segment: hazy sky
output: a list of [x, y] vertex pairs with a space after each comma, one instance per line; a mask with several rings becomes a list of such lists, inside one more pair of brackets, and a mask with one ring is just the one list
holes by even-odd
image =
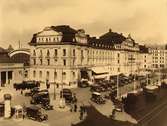
[[46, 26], [65, 24], [71, 25], [73, 27], [78, 29], [81, 28], [85, 29], [86, 33], [87, 33], [93, 36], [99, 36], [105, 33], [110, 28], [115, 32], [123, 33], [127, 36], [129, 32], [135, 40], [140, 43], [159, 43], [164, 44], [167, 40], [167, 33], [166, 35], [167, 27], [167, 0], [0, 0], [0, 46], [4, 47], [8, 47], [8, 44], [12, 44], [14, 47], [18, 47], [18, 41], [20, 40], [23, 46], [31, 40], [33, 33], [40, 31]]

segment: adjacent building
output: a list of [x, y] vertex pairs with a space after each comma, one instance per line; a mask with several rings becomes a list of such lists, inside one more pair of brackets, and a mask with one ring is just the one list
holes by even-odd
[[2, 48], [0, 48], [0, 84], [1, 84], [0, 86], [5, 86], [7, 84], [11, 84], [23, 81], [23, 75], [22, 77], [23, 71], [23, 64], [21, 63], [16, 63], [12, 60], [8, 54], [8, 51]]

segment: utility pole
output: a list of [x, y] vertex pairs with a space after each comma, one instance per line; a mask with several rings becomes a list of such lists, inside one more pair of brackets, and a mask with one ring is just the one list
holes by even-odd
[[119, 73], [117, 76], [117, 99], [119, 99]]

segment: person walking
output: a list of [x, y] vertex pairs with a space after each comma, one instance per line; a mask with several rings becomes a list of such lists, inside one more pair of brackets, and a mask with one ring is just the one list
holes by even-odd
[[83, 120], [83, 110], [81, 108], [80, 113], [80, 120]]
[[77, 104], [74, 104], [74, 112], [77, 112]]

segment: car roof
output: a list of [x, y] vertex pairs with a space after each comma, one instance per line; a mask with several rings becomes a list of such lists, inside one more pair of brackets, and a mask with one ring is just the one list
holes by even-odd
[[92, 94], [98, 95], [102, 95], [98, 92], [93, 92]]
[[37, 110], [42, 109], [40, 107], [35, 105], [30, 105], [32, 106], [28, 106], [27, 108], [35, 110]]

